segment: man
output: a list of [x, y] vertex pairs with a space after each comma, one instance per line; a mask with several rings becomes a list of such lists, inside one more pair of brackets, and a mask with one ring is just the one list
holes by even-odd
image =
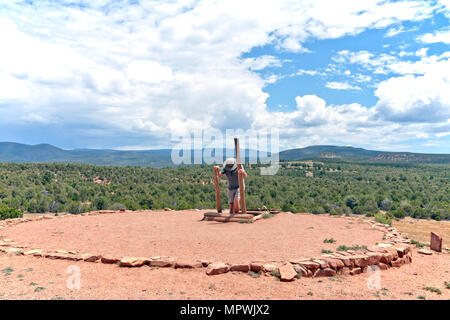
[[[229, 158], [225, 160], [222, 170], [217, 166], [215, 166], [215, 170], [220, 170], [219, 174], [219, 178], [226, 174], [228, 181], [228, 188], [227, 193], [228, 201], [230, 208], [230, 214], [239, 213], [239, 204], [240, 194], [239, 185], [238, 172], [241, 173], [244, 179], [248, 177], [243, 167], [239, 170], [238, 170], [235, 158]], [[245, 184], [244, 187], [245, 190]]]

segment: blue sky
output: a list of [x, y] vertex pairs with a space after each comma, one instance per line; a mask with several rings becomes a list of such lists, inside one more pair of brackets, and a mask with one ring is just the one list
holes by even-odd
[[0, 1], [0, 140], [33, 144], [50, 143], [65, 148], [95, 148], [140, 149], [167, 148], [174, 144], [172, 137], [188, 130], [202, 128], [207, 132], [232, 128], [260, 130], [276, 128], [280, 131], [280, 149], [322, 144], [349, 145], [379, 150], [450, 153], [450, 4], [448, 0], [424, 1], [298, 1], [192, 1], [129, 1], [83, 0], [39, 1]]

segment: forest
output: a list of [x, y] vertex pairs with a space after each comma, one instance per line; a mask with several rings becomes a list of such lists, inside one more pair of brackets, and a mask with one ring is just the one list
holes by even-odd
[[[261, 176], [259, 165], [245, 166], [248, 173], [246, 181], [246, 202], [248, 208], [259, 208], [265, 206], [294, 212], [328, 213], [333, 215], [352, 214], [362, 214], [370, 216], [400, 219], [407, 216], [439, 220], [450, 219], [449, 164], [392, 164], [349, 163], [329, 160], [320, 162], [308, 161], [281, 162], [279, 172], [273, 176]], [[0, 219], [18, 216], [22, 213], [67, 212], [75, 214], [93, 210], [126, 208], [130, 210], [171, 208], [176, 210], [196, 208], [200, 209], [215, 208], [215, 197], [212, 165], [181, 166], [174, 168], [153, 168], [101, 166], [78, 164], [30, 164], [0, 163]], [[226, 202], [226, 179], [221, 178], [221, 202]]]

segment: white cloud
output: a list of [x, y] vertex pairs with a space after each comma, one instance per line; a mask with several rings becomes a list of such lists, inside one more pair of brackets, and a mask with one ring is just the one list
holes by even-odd
[[436, 43], [441, 42], [446, 44], [450, 44], [450, 30], [447, 30], [443, 31], [439, 31], [435, 33], [434, 34], [430, 33], [425, 34], [419, 38], [422, 42], [427, 43]]
[[[102, 139], [107, 135], [104, 128], [113, 128], [125, 136], [138, 136], [145, 140], [142, 145], [147, 145], [149, 139], [167, 139], [168, 134], [190, 128], [267, 127], [270, 123], [284, 129], [286, 120], [294, 126], [285, 129], [284, 136], [301, 132], [314, 141], [335, 137], [351, 143], [357, 138], [371, 134], [369, 127], [376, 125], [369, 116], [374, 112], [357, 104], [341, 106], [327, 106], [323, 99], [310, 95], [296, 98], [298, 109], [293, 113], [270, 113], [266, 107], [268, 94], [263, 91], [264, 86], [280, 79], [280, 75], [259, 75], [256, 71], [271, 67], [279, 67], [284, 63], [272, 54], [243, 60], [242, 55], [256, 47], [269, 46], [298, 53], [305, 52], [309, 40], [338, 38], [347, 35], [356, 35], [370, 28], [385, 28], [406, 21], [419, 21], [431, 15], [432, 7], [427, 1], [411, 1], [350, 0], [344, 5], [335, 0], [317, 1], [279, 1], [265, 0], [241, 2], [236, 0], [220, 1], [143, 1], [132, 4], [125, 0], [42, 1], [31, 2], [15, 1], [2, 2], [0, 21], [0, 95], [1, 125], [23, 123], [49, 123], [56, 122], [62, 126], [82, 126], [91, 128], [82, 131]], [[355, 54], [347, 51], [342, 54], [342, 60], [363, 65], [383, 73], [395, 60], [389, 56], [375, 56], [371, 53], [362, 51]], [[327, 82], [334, 89], [360, 89], [347, 83]], [[297, 74], [325, 75], [319, 71], [300, 69]], [[137, 142], [124, 139], [116, 143], [136, 146]], [[315, 132], [308, 127], [315, 125], [319, 131]], [[423, 67], [416, 65], [411, 68], [427, 68], [424, 60]], [[371, 81], [366, 75], [359, 81]], [[383, 139], [383, 135], [371, 135], [375, 138]], [[393, 125], [387, 125], [384, 130], [391, 129]], [[307, 127], [304, 133], [301, 126]]]
[[248, 67], [252, 70], [259, 71], [257, 70], [262, 70], [268, 67], [281, 67], [282, 65], [281, 61], [277, 58], [273, 56], [269, 55], [264, 55], [259, 57], [253, 58], [248, 58], [244, 60], [244, 64], [248, 64]]
[[357, 86], [353, 86], [346, 82], [337, 82], [331, 81], [333, 82], [327, 82], [326, 85], [327, 88], [338, 90], [361, 90], [361, 88]]
[[424, 74], [419, 76], [409, 75], [398, 77], [394, 77], [380, 83], [375, 91], [375, 95], [380, 99], [377, 103], [375, 107], [379, 117], [386, 120], [404, 122], [441, 122], [450, 118], [450, 60], [445, 60], [433, 64], [428, 67]]

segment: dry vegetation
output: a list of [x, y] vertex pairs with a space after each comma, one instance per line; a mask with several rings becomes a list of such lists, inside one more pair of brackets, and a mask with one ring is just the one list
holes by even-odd
[[406, 218], [398, 221], [393, 221], [393, 226], [401, 232], [408, 233], [409, 237], [410, 238], [419, 242], [429, 244], [430, 240], [430, 232], [434, 232], [440, 235], [443, 239], [443, 248], [450, 248], [450, 221], [440, 221], [408, 218]]

